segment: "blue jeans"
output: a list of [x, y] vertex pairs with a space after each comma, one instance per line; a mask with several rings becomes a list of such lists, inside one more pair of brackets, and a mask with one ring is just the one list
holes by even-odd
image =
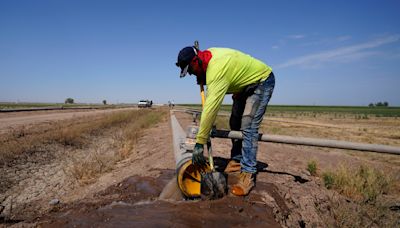
[[230, 126], [232, 130], [241, 130], [243, 134], [243, 140], [232, 140], [231, 160], [232, 159], [240, 162], [242, 171], [250, 173], [256, 173], [258, 142], [259, 127], [262, 121], [275, 86], [275, 78], [272, 71], [270, 75], [265, 81], [260, 83], [255, 86], [249, 86], [246, 90], [239, 94], [233, 95], [233, 103], [230, 121]]

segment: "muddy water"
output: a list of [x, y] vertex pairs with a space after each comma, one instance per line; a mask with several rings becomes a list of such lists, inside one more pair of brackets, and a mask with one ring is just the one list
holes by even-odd
[[[237, 226], [266, 227], [280, 227], [278, 223], [274, 220], [272, 209], [266, 206], [262, 201], [260, 195], [255, 192], [244, 198], [240, 197], [228, 196], [218, 200], [208, 201], [160, 200], [158, 197], [167, 184], [172, 185], [173, 171], [168, 170], [164, 172], [157, 178], [134, 176], [126, 179], [122, 182], [113, 186], [98, 194], [96, 202], [88, 203], [81, 203], [77, 205], [68, 205], [58, 211], [54, 212], [44, 218], [37, 224], [46, 227], [99, 227], [205, 227], [228, 227]], [[174, 191], [175, 187], [170, 187], [169, 193]], [[260, 184], [261, 188], [267, 185]]]
[[158, 198], [158, 199], [163, 200], [176, 201], [180, 201], [184, 200], [184, 197], [179, 188], [177, 181], [177, 177], [175, 174], [173, 177], [166, 185], [163, 189]]

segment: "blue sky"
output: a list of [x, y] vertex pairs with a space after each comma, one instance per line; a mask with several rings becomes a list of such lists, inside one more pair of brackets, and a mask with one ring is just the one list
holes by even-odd
[[[150, 1], [110, 1], [32, 0], [28, 1], [0, 0], [0, 101], [62, 102], [68, 97], [74, 98], [76, 102], [100, 103], [104, 98], [110, 103], [133, 103], [143, 98], [150, 99], [157, 103], [165, 103], [172, 99], [177, 103], [200, 103], [199, 90], [194, 77], [178, 78], [179, 69], [174, 65], [179, 50], [185, 46], [192, 45], [194, 40], [199, 40], [201, 49], [212, 47], [228, 47], [240, 50], [264, 61], [273, 68], [276, 78], [276, 85], [271, 104], [324, 105], [367, 105], [371, 102], [386, 101], [392, 106], [400, 106], [400, 1], [371, 0], [357, 1], [298, 0], [264, 1]], [[227, 96], [225, 100], [228, 104], [231, 98]]]

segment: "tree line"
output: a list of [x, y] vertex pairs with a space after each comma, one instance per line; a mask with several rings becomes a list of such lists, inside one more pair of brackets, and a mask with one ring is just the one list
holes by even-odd
[[388, 107], [389, 105], [390, 104], [386, 101], [382, 102], [378, 102], [374, 104], [375, 103], [371, 103], [367, 106], [372, 107]]

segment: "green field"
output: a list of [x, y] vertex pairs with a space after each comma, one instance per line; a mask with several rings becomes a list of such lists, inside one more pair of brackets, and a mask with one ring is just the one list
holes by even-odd
[[[400, 107], [381, 107], [347, 106], [303, 106], [279, 105], [268, 105], [267, 115], [273, 116], [285, 113], [286, 114], [290, 114], [290, 113], [299, 115], [320, 114], [329, 114], [346, 115], [348, 114], [353, 115], [357, 115], [361, 117], [400, 117]], [[201, 109], [201, 105], [191, 104], [183, 104], [182, 106], [189, 108], [197, 109]], [[220, 110], [230, 112], [231, 110], [231, 105], [222, 105]]]

